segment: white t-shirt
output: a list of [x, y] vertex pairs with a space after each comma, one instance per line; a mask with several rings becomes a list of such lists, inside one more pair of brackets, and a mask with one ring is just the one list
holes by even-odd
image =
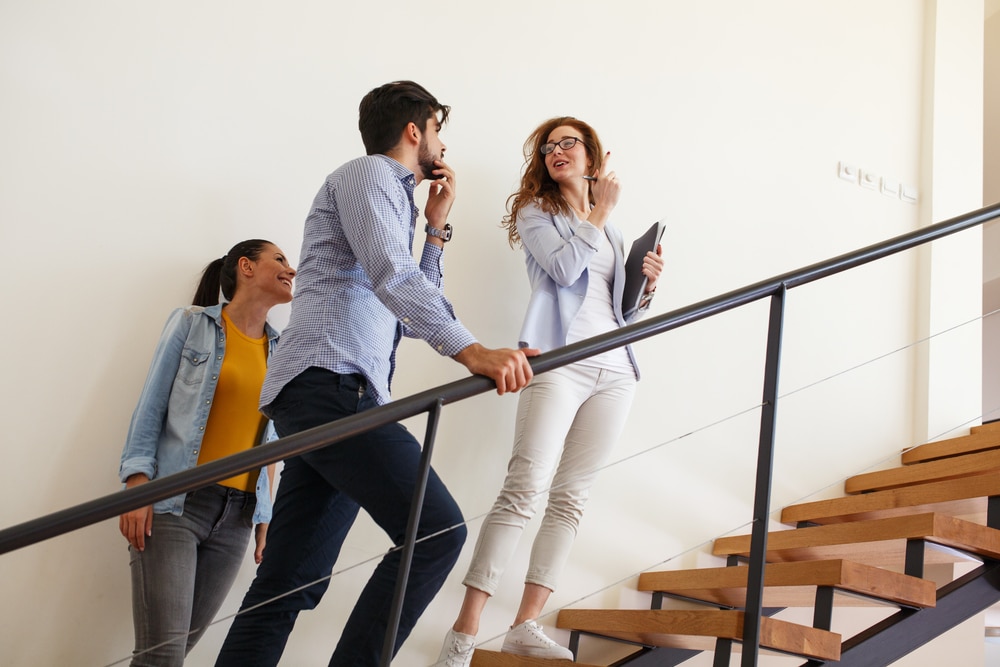
[[[612, 288], [615, 270], [613, 249], [605, 233], [603, 241], [589, 264], [588, 271], [589, 276], [587, 292], [582, 307], [567, 331], [567, 345], [619, 328], [614, 312], [612, 297]], [[635, 373], [624, 346], [600, 354], [584, 359], [576, 363], [584, 366], [601, 368], [622, 373]]]

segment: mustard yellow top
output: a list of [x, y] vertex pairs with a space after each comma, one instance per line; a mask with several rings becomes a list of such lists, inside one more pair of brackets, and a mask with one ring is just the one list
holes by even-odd
[[[249, 449], [259, 442], [266, 419], [258, 410], [260, 394], [266, 371], [268, 340], [266, 335], [258, 339], [250, 338], [236, 328], [224, 308], [222, 313], [227, 335], [226, 348], [198, 460], [198, 465]], [[220, 481], [220, 485], [254, 493], [259, 470], [254, 470]]]

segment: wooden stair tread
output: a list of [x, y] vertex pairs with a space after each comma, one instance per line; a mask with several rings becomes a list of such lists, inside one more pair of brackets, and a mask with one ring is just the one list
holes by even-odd
[[973, 477], [933, 482], [862, 494], [792, 505], [782, 509], [781, 519], [782, 523], [795, 524], [800, 522], [827, 523], [865, 520], [919, 513], [935, 512], [955, 516], [985, 515], [988, 497], [1000, 494], [1000, 475], [978, 475]]
[[[914, 607], [933, 607], [936, 603], [936, 587], [933, 582], [887, 570], [841, 559], [779, 563], [768, 564], [765, 569], [765, 585], [763, 607], [811, 607], [815, 601], [816, 586], [829, 586], [844, 591]], [[719, 567], [685, 570], [643, 573], [639, 575], [638, 590], [664, 592], [725, 606], [745, 607], [748, 572], [747, 567]], [[857, 599], [851, 597], [851, 604], [865, 604]]]
[[980, 452], [1000, 448], [1000, 427], [976, 432], [963, 436], [933, 442], [918, 446], [903, 452], [901, 459], [903, 464], [907, 465]]
[[[604, 610], [564, 609], [559, 612], [556, 626], [560, 628], [574, 630], [650, 646], [692, 648], [699, 650], [713, 650], [715, 638], [726, 638], [738, 641], [742, 638], [744, 612], [733, 610]], [[772, 618], [763, 617], [761, 621], [760, 636], [760, 647], [811, 658], [826, 660], [839, 660], [841, 638], [839, 634]], [[710, 640], [706, 648], [705, 638]]]
[[[772, 532], [768, 533], [767, 560], [779, 562], [806, 560], [844, 559], [876, 566], [902, 566], [905, 561], [905, 547], [907, 539], [919, 539], [994, 559], [1000, 559], [1000, 531], [936, 512], [849, 523], [838, 523]], [[717, 538], [713, 545], [713, 554], [720, 556], [736, 555], [749, 557], [751, 535]], [[931, 550], [927, 554], [925, 563], [954, 562], [961, 559]]]
[[851, 494], [875, 491], [917, 484], [1000, 472], [1000, 450], [993, 450], [974, 454], [931, 461], [853, 476], [845, 481], [845, 492]]
[[557, 659], [545, 659], [528, 657], [480, 649], [476, 649], [469, 667], [599, 667], [569, 660]]
[[986, 431], [996, 430], [1000, 430], [1000, 419], [994, 421], [971, 427], [970, 430], [971, 433], [980, 433]]

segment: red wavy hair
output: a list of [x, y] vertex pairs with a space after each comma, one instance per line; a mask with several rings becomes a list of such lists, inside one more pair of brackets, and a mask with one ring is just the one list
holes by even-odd
[[[551, 132], [560, 126], [570, 126], [580, 132], [591, 169], [599, 171], [603, 168], [604, 151], [597, 133], [589, 124], [570, 116], [549, 118], [536, 128], [524, 143], [523, 149], [525, 164], [518, 191], [509, 196], [507, 202], [508, 214], [503, 217], [501, 224], [508, 232], [508, 241], [512, 248], [520, 244], [520, 237], [517, 230], [517, 217], [523, 207], [535, 202], [547, 213], [570, 213], [570, 206], [562, 196], [557, 183], [550, 176], [543, 157], [540, 152], [540, 147], [547, 142]], [[594, 203], [592, 195], [590, 195], [590, 204]]]

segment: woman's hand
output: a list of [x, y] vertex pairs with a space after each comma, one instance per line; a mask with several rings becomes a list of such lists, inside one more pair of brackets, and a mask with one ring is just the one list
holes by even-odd
[[658, 244], [655, 253], [651, 252], [647, 252], [643, 260], [642, 273], [648, 278], [645, 290], [646, 293], [652, 293], [656, 288], [657, 281], [662, 272], [664, 266], [664, 262], [662, 258], [662, 245]]
[[609, 214], [618, 203], [622, 187], [615, 172], [609, 170], [610, 152], [607, 152], [600, 172], [595, 170], [593, 176], [596, 180], [591, 181], [591, 191], [594, 197], [595, 207], [604, 207]]
[[601, 172], [596, 169], [590, 179], [591, 192], [594, 199], [594, 206], [590, 211], [587, 221], [599, 229], [603, 228], [609, 216], [619, 201], [622, 187], [614, 171], [609, 171], [608, 166], [610, 158], [610, 151], [605, 156]]
[[[120, 514], [120, 530], [122, 534], [132, 547], [140, 552], [144, 550], [145, 538], [151, 536], [151, 529], [153, 514], [153, 509], [151, 505]], [[148, 477], [141, 472], [128, 477], [126, 481], [126, 488], [131, 488], [150, 481]]]
[[263, 553], [266, 541], [267, 524], [262, 523], [255, 526], [255, 541], [256, 545], [254, 553], [254, 557], [255, 563], [259, 565], [262, 561]]

